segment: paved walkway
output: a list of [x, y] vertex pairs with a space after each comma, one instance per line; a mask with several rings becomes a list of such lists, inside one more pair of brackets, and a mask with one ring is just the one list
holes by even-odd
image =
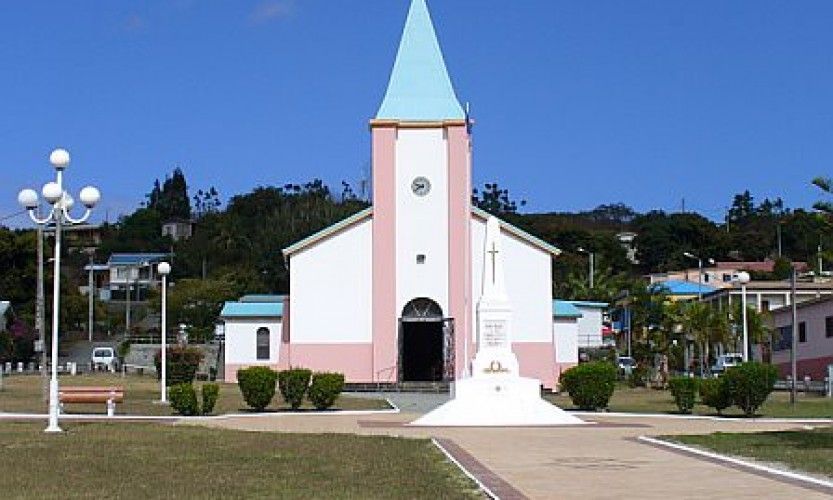
[[435, 437], [452, 440], [497, 475], [529, 498], [697, 498], [747, 498], [790, 499], [830, 498], [820, 492], [751, 473], [653, 447], [636, 441], [636, 437], [642, 435], [656, 436], [669, 434], [779, 430], [795, 428], [797, 424], [768, 422], [689, 420], [659, 418], [628, 418], [593, 415], [596, 425], [564, 428], [524, 428], [502, 429], [466, 428], [411, 428], [402, 425], [415, 419], [420, 414], [403, 412], [399, 414], [366, 416], [294, 416], [232, 419], [207, 422], [203, 425], [246, 430], [290, 432], [380, 434], [410, 437]]

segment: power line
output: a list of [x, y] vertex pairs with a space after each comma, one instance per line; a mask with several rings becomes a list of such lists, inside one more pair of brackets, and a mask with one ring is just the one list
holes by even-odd
[[21, 211], [8, 215], [1, 217], [0, 218], [0, 222], [17, 217], [26, 213], [26, 210], [21, 210]]

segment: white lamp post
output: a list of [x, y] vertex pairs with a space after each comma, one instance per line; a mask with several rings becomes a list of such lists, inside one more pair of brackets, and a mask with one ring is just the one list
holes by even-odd
[[743, 347], [742, 351], [743, 357], [743, 361], [745, 362], [749, 361], [748, 329], [747, 314], [747, 303], [746, 286], [751, 280], [749, 273], [742, 271], [735, 276], [735, 281], [741, 285], [742, 301], [742, 311], [743, 333]]
[[[684, 252], [684, 256], [688, 258], [693, 259], [698, 261], [698, 299], [702, 300], [702, 288], [703, 266], [703, 259], [689, 252]], [[712, 258], [708, 259], [709, 264], [714, 265], [716, 261]]]
[[161, 276], [162, 283], [161, 296], [161, 389], [161, 403], [167, 404], [167, 389], [166, 385], [167, 381], [166, 357], [167, 345], [166, 331], [167, 325], [167, 277], [171, 271], [171, 267], [169, 263], [165, 262], [160, 262], [157, 267], [158, 274]]
[[82, 189], [79, 198], [85, 208], [84, 214], [79, 218], [73, 218], [70, 213], [75, 201], [63, 188], [63, 173], [70, 162], [69, 153], [63, 149], [56, 149], [50, 155], [50, 162], [56, 170], [56, 180], [45, 184], [42, 189], [42, 196], [52, 207], [44, 218], [39, 218], [35, 212], [39, 204], [38, 193], [32, 189], [23, 189], [18, 196], [18, 201], [28, 212], [31, 219], [37, 224], [43, 226], [53, 223], [55, 228], [54, 268], [51, 351], [52, 355], [51, 376], [49, 388], [49, 421], [45, 432], [61, 432], [58, 422], [59, 412], [57, 368], [58, 356], [60, 277], [61, 235], [61, 225], [71, 225], [84, 223], [89, 219], [92, 209], [100, 200], [100, 193], [97, 188], [89, 186]]

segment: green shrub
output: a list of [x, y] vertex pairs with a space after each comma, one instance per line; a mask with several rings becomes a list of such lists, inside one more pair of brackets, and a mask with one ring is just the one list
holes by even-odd
[[203, 385], [201, 389], [202, 397], [202, 413], [205, 415], [211, 414], [214, 410], [219, 394], [219, 385], [215, 383], [208, 383]]
[[698, 379], [686, 377], [674, 377], [669, 382], [669, 387], [676, 405], [681, 413], [687, 414], [690, 413], [694, 406], [698, 389]]
[[185, 416], [192, 416], [201, 414], [200, 408], [195, 389], [190, 383], [182, 383], [170, 387], [169, 392], [169, 398], [171, 406], [178, 414]]
[[118, 344], [117, 351], [117, 355], [122, 362], [127, 356], [130, 352], [131, 344], [129, 340], [125, 340]]
[[714, 408], [718, 414], [722, 414], [722, 411], [732, 405], [732, 396], [728, 389], [728, 385], [725, 378], [721, 377], [722, 378], [705, 379], [700, 382], [699, 391], [701, 400], [704, 405]]
[[723, 377], [733, 403], [737, 406], [749, 417], [753, 416], [773, 390], [778, 374], [777, 368], [773, 366], [756, 362], [748, 362], [729, 368]]
[[278, 383], [281, 394], [285, 402], [290, 405], [292, 409], [299, 409], [308, 390], [312, 373], [309, 369], [295, 368], [279, 373], [278, 378]]
[[268, 407], [274, 397], [276, 389], [277, 373], [267, 367], [252, 367], [238, 370], [237, 374], [238, 384], [247, 405], [257, 411], [261, 411]]
[[324, 410], [332, 407], [342, 391], [344, 387], [345, 378], [343, 374], [337, 373], [315, 373], [312, 377], [308, 392], [308, 397], [317, 410]]
[[[167, 348], [166, 357], [167, 373], [166, 381], [169, 386], [184, 383], [191, 383], [194, 381], [198, 367], [204, 355], [201, 349], [195, 347], [179, 346], [172, 346]], [[154, 361], [157, 372], [157, 379], [161, 379], [161, 349], [154, 355]]]
[[615, 366], [606, 362], [592, 362], [578, 365], [564, 372], [561, 377], [560, 382], [563, 390], [568, 393], [574, 405], [583, 410], [596, 410], [606, 408], [615, 389], [617, 370]]

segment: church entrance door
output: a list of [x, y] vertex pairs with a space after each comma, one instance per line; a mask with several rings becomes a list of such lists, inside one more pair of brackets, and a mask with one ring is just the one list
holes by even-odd
[[399, 348], [399, 376], [401, 382], [433, 382], [447, 380], [449, 352], [453, 353], [453, 349], [448, 348], [449, 344], [453, 345], [453, 330], [450, 320], [445, 318], [439, 305], [433, 300], [423, 298], [413, 300], [405, 306], [400, 323]]

